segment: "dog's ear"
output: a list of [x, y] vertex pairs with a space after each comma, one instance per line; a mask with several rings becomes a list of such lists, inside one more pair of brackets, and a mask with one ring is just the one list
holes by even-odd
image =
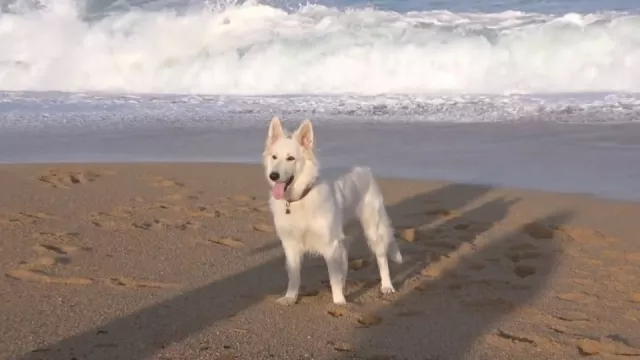
[[310, 120], [306, 119], [300, 124], [299, 128], [295, 131], [295, 138], [300, 144], [300, 145], [306, 149], [313, 149], [314, 137], [313, 128]]
[[268, 147], [284, 136], [284, 132], [281, 121], [278, 116], [275, 116], [271, 119], [269, 127], [266, 142], [266, 147]]

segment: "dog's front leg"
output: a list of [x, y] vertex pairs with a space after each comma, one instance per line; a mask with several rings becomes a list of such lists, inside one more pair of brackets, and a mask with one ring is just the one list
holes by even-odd
[[329, 251], [323, 255], [327, 264], [330, 283], [334, 304], [346, 304], [346, 300], [343, 293], [348, 269], [347, 251], [341, 241], [337, 241], [334, 247]]
[[285, 295], [277, 300], [278, 303], [284, 305], [292, 305], [296, 303], [299, 291], [301, 280], [301, 268], [302, 252], [297, 248], [290, 246], [284, 246], [284, 250], [286, 258], [286, 265], [288, 276], [288, 287]]

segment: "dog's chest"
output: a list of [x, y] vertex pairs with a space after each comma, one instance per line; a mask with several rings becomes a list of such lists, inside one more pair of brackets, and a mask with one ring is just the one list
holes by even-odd
[[302, 206], [302, 204], [292, 203], [288, 206], [282, 203], [276, 203], [272, 208], [274, 222], [278, 235], [282, 241], [287, 242], [294, 241], [302, 247], [310, 250], [314, 250], [314, 244], [318, 243], [318, 239], [326, 237], [326, 227], [320, 225], [321, 221], [321, 217], [309, 211], [308, 207]]
[[272, 213], [276, 227], [279, 233], [281, 232], [293, 235], [301, 235], [301, 233], [307, 232], [311, 221], [311, 217], [307, 209], [299, 204], [295, 203], [278, 202], [272, 206]]

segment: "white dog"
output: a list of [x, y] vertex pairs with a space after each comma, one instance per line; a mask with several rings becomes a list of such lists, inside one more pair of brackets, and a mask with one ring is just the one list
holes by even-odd
[[344, 227], [350, 220], [359, 220], [363, 228], [369, 247], [376, 257], [381, 279], [381, 293], [395, 293], [389, 274], [388, 258], [397, 263], [403, 263], [383, 201], [382, 196], [370, 170], [366, 168], [355, 168], [332, 183], [317, 181], [319, 166], [313, 152], [314, 136], [311, 122], [305, 119], [292, 135], [286, 133], [279, 118], [275, 116], [270, 123], [263, 159], [267, 179], [272, 187], [270, 199], [270, 206], [276, 230], [284, 250], [288, 275], [288, 287], [286, 293], [278, 302], [284, 305], [292, 305], [297, 301], [299, 290], [302, 258], [305, 253], [321, 254], [326, 260], [334, 304], [345, 304], [346, 300], [343, 293], [348, 267], [347, 255], [349, 244], [344, 234]]

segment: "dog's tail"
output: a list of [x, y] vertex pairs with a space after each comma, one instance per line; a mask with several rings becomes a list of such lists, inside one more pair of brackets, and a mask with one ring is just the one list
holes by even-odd
[[362, 201], [360, 205], [360, 216], [362, 224], [369, 247], [374, 253], [379, 254], [386, 253], [390, 260], [396, 263], [402, 263], [403, 259], [396, 241], [389, 216], [386, 211], [383, 198], [381, 192], [376, 183], [371, 171], [367, 168], [358, 167], [353, 170], [358, 174], [358, 182], [362, 185], [361, 189], [363, 192]]

